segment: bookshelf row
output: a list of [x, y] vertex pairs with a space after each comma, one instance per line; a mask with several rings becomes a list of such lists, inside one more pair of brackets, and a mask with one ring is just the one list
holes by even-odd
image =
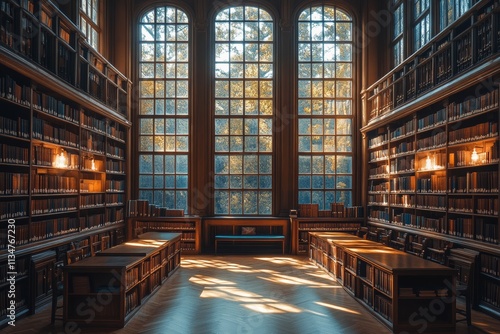
[[[445, 282], [453, 282], [455, 273], [452, 269], [394, 249], [373, 241], [360, 238], [351, 234], [339, 232], [309, 232], [309, 258], [316, 265], [326, 271], [344, 287], [347, 292], [357, 299], [394, 332], [410, 330], [414, 318], [410, 315], [420, 308], [426, 307], [431, 302], [441, 297], [450, 297], [453, 292], [447, 287]], [[443, 307], [436, 320], [430, 323], [427, 329], [435, 332], [455, 330], [455, 307], [454, 303], [443, 303]]]
[[[498, 24], [500, 17], [500, 2], [495, 0], [480, 1], [462, 16], [433, 38], [425, 46], [388, 73], [369, 88], [365, 97], [366, 103], [366, 118], [370, 123], [383, 115], [389, 114], [398, 108], [410, 103], [429, 92], [440, 88], [468, 71], [486, 63], [497, 55], [500, 50], [500, 28]], [[435, 114], [436, 118], [430, 117], [426, 122], [441, 121], [440, 114]]]
[[[368, 152], [365, 174], [366, 181], [367, 222], [369, 226], [396, 230], [436, 241], [438, 245], [436, 249], [443, 250], [442, 242], [480, 252], [482, 269], [477, 280], [477, 306], [493, 316], [500, 317], [499, 297], [500, 280], [496, 274], [495, 263], [499, 256], [498, 245], [500, 241], [500, 190], [499, 186], [500, 160], [500, 139], [498, 126], [500, 119], [499, 89], [497, 85], [490, 85], [478, 79], [473, 67], [454, 76], [455, 80], [447, 85], [446, 89], [421, 94], [418, 103], [398, 106], [382, 117], [373, 117], [361, 130], [366, 136], [365, 146]], [[492, 81], [498, 80], [500, 73], [493, 59], [483, 70]], [[483, 17], [494, 16], [498, 20], [498, 6]], [[498, 51], [490, 55], [498, 55]]]
[[[96, 51], [88, 45], [82, 31], [72, 22], [67, 18], [73, 16], [64, 12], [50, 1], [45, 0], [37, 1], [28, 1], [29, 5], [23, 5], [26, 1], [8, 0], [2, 2], [0, 8], [0, 45], [16, 55], [33, 63], [70, 85], [88, 94], [117, 114], [128, 118], [129, 93], [131, 85], [129, 81], [110, 63]], [[58, 114], [72, 120], [74, 116], [71, 106], [66, 108], [57, 101], [42, 94], [36, 94], [35, 100], [37, 105], [43, 108], [50, 106], [58, 106]]]

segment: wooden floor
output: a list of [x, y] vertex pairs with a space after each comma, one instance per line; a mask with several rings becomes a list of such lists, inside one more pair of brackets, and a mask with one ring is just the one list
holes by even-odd
[[[44, 307], [35, 315], [18, 320], [15, 327], [8, 327], [1, 330], [2, 333], [118, 333], [135, 334], [140, 333], [157, 334], [256, 334], [281, 333], [285, 334], [348, 333], [370, 333], [383, 334], [391, 332], [378, 321], [359, 303], [322, 270], [313, 265], [304, 257], [254, 255], [228, 256], [195, 256], [183, 257], [181, 266], [135, 315], [122, 330], [83, 328], [79, 331], [65, 331], [61, 321], [57, 321], [55, 326], [50, 326], [50, 306]], [[457, 333], [498, 333], [500, 329], [500, 322], [481, 313], [473, 312], [473, 327], [467, 327], [464, 322], [457, 324]]]

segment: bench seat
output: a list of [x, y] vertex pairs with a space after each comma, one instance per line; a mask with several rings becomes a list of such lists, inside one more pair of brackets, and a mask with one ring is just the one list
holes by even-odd
[[250, 241], [250, 242], [254, 241], [261, 242], [281, 242], [282, 246], [282, 253], [285, 254], [285, 236], [281, 235], [215, 235], [215, 254], [217, 254], [218, 241], [224, 241], [243, 242]]

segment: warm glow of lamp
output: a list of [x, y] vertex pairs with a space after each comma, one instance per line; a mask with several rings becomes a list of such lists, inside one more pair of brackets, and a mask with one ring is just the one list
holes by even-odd
[[431, 158], [430, 160], [430, 156], [427, 156], [426, 160], [426, 164], [425, 169], [430, 170], [433, 168]]
[[91, 170], [95, 171], [96, 169], [95, 161], [93, 158], [91, 161]]
[[68, 167], [67, 158], [66, 154], [64, 150], [61, 150], [60, 154], [56, 156], [54, 163], [54, 166], [58, 168], [66, 168]]
[[479, 156], [477, 152], [475, 146], [474, 148], [471, 155], [471, 159], [472, 163], [476, 163], [479, 159]]

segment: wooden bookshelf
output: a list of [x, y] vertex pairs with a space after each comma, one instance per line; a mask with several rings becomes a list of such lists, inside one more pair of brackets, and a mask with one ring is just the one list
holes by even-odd
[[[123, 327], [148, 299], [166, 280], [180, 266], [180, 233], [162, 234], [159, 239], [137, 239], [102, 251], [96, 256], [82, 260], [64, 267], [66, 281], [64, 299], [64, 321], [84, 326], [111, 327]], [[96, 308], [91, 318], [84, 312], [79, 312], [84, 306], [91, 307], [88, 301], [93, 299], [97, 303], [101, 302], [101, 307]]]
[[[386, 325], [395, 333], [403, 331], [414, 332], [421, 330], [430, 331], [455, 331], [455, 300], [453, 287], [455, 283], [455, 271], [448, 267], [384, 246], [379, 243], [359, 238], [346, 233], [338, 233], [310, 232], [310, 259], [337, 279], [349, 293], [371, 311], [380, 321]], [[419, 311], [437, 302], [441, 305], [439, 311], [434, 314], [433, 321], [427, 321]]]
[[[368, 153], [365, 170], [368, 225], [410, 234], [416, 239], [424, 238], [433, 245], [451, 244], [480, 252], [482, 261], [487, 261], [477, 281], [479, 307], [500, 318], [499, 296], [500, 283], [495, 275], [488, 274], [492, 261], [500, 256], [498, 245], [500, 239], [499, 190], [498, 176], [500, 172], [499, 129], [500, 113], [498, 80], [500, 76], [500, 44], [498, 44], [500, 11], [499, 1], [480, 1], [466, 14], [434, 38], [429, 44], [372, 86], [366, 96], [366, 123], [360, 132], [366, 137], [364, 145]], [[383, 86], [391, 86], [396, 93], [391, 100], [393, 104], [385, 109], [372, 103], [381, 99], [377, 91]], [[408, 77], [410, 67], [417, 70], [417, 77], [411, 80], [416, 89], [411, 95], [403, 79]], [[443, 249], [432, 245], [429, 256], [441, 261]], [[435, 65], [432, 70], [426, 67], [429, 62]]]
[[309, 248], [309, 232], [332, 232], [334, 231], [354, 233], [360, 228], [364, 221], [364, 218], [344, 218], [322, 217], [313, 218], [311, 217], [300, 217], [290, 216], [291, 230], [291, 254], [300, 255], [307, 255]]
[[180, 245], [183, 254], [201, 254], [201, 217], [193, 215], [187, 215], [180, 217], [144, 217], [130, 218], [128, 219], [129, 229], [129, 238], [133, 238], [132, 234], [137, 228], [142, 230], [144, 232], [162, 232], [181, 233], [181, 238]]
[[[50, 1], [25, 1], [7, 0], [0, 3], [0, 110], [0, 168], [0, 268], [8, 262], [7, 227], [10, 218], [15, 221], [16, 234], [16, 254], [20, 259], [29, 258], [45, 251], [56, 251], [56, 258], [61, 258], [64, 250], [72, 241], [105, 233], [113, 237], [113, 245], [120, 240], [125, 226], [126, 180], [126, 142], [130, 129], [129, 114], [131, 82], [86, 43], [85, 39], [77, 25], [69, 19], [73, 15], [68, 15]], [[102, 65], [102, 96], [96, 96], [89, 85], [83, 85], [91, 79], [89, 60], [96, 58]], [[50, 298], [41, 298], [34, 303], [19, 292], [19, 315], [24, 309], [32, 312]], [[20, 287], [35, 287], [37, 269], [18, 278]], [[6, 323], [6, 298], [0, 300], [0, 326]], [[6, 295], [7, 285], [0, 285], [0, 294]]]

